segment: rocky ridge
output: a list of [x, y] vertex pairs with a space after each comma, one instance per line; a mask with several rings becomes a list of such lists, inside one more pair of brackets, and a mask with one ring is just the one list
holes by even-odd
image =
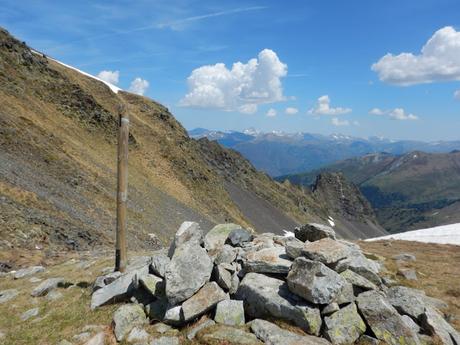
[[[427, 296], [419, 290], [398, 286], [383, 276], [385, 269], [383, 263], [367, 257], [356, 244], [336, 239], [333, 229], [323, 225], [310, 224], [296, 229], [295, 236], [281, 236], [269, 233], [255, 234], [235, 224], [218, 224], [205, 235], [196, 222], [185, 222], [181, 226], [169, 248], [135, 260], [124, 274], [114, 273], [99, 277], [94, 284], [91, 307], [95, 309], [109, 303], [124, 302], [114, 314], [113, 329], [117, 340], [135, 344], [180, 344], [191, 340], [206, 344], [220, 343], [231, 344], [442, 344], [454, 345], [460, 344], [460, 335], [444, 318], [438, 307], [443, 302]], [[177, 335], [153, 338], [141, 330], [149, 327], [175, 329], [188, 329], [187, 340]], [[291, 324], [301, 330], [296, 332], [281, 328], [272, 321]], [[142, 341], [136, 341], [136, 334], [143, 334]]]

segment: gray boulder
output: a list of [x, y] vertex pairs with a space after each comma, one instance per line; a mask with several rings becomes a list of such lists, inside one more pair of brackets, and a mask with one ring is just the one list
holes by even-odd
[[178, 337], [174, 336], [161, 336], [163, 337], [156, 338], [151, 341], [150, 345], [178, 345], [180, 344], [180, 340]]
[[113, 316], [113, 321], [114, 333], [117, 341], [122, 341], [129, 333], [135, 326], [140, 326], [146, 324], [147, 322], [146, 316], [141, 306], [137, 304], [126, 304], [119, 307], [115, 312]]
[[91, 303], [91, 309], [94, 309], [100, 306], [110, 303], [117, 302], [129, 299], [132, 295], [136, 289], [136, 280], [148, 274], [149, 270], [148, 265], [140, 268], [133, 271], [129, 271], [125, 273], [115, 280], [109, 284], [99, 289], [92, 294]]
[[410, 268], [399, 268], [397, 272], [397, 274], [407, 280], [418, 280], [417, 275], [415, 270]]
[[376, 291], [368, 291], [359, 295], [356, 300], [359, 309], [362, 315], [376, 337], [378, 339], [391, 345], [396, 345], [405, 344], [410, 345], [421, 344], [417, 336], [411, 328], [407, 326], [395, 308], [381, 294]]
[[294, 231], [295, 237], [304, 242], [309, 241], [311, 242], [321, 240], [319, 239], [327, 238], [336, 239], [335, 231], [329, 226], [322, 224], [310, 223], [297, 228], [296, 227]]
[[33, 290], [30, 295], [34, 297], [44, 296], [50, 292], [51, 291], [55, 289], [59, 286], [64, 284], [65, 281], [64, 278], [59, 277], [61, 278], [51, 278], [44, 281], [35, 288]]
[[184, 319], [182, 311], [182, 306], [178, 305], [180, 306], [169, 307], [165, 312], [163, 321], [166, 323], [173, 325], [179, 325], [183, 323]]
[[356, 343], [358, 345], [381, 345], [381, 342], [377, 339], [374, 338], [367, 335], [362, 335], [358, 340]]
[[348, 269], [340, 273], [341, 276], [355, 288], [358, 288], [364, 290], [375, 290], [379, 288], [373, 283], [368, 280], [362, 276]]
[[215, 258], [214, 263], [217, 265], [225, 263], [229, 264], [236, 260], [237, 253], [237, 249], [229, 245], [224, 245]]
[[42, 266], [32, 266], [27, 268], [21, 269], [15, 272], [13, 276], [14, 279], [20, 279], [25, 277], [28, 276], [40, 273], [45, 271], [45, 268]]
[[214, 255], [215, 251], [223, 247], [229, 235], [233, 230], [237, 229], [241, 229], [241, 226], [233, 223], [229, 223], [227, 224], [221, 224], [217, 225], [209, 231], [206, 235], [204, 239], [204, 243], [205, 247], [210, 253], [210, 255]]
[[347, 257], [350, 255], [351, 251], [349, 247], [339, 242], [327, 237], [317, 241], [313, 242], [304, 243], [303, 247], [300, 250], [300, 255], [314, 261], [318, 261], [328, 265], [338, 262], [338, 261]]
[[235, 300], [223, 300], [216, 305], [216, 308], [214, 320], [218, 323], [233, 326], [241, 326], [245, 324], [245, 319], [243, 301]]
[[226, 269], [221, 265], [218, 265], [214, 267], [213, 273], [214, 279], [218, 284], [220, 287], [226, 291], [228, 291], [232, 289], [232, 274]]
[[195, 326], [192, 327], [187, 333], [187, 339], [190, 340], [194, 339], [197, 333], [206, 328], [212, 326], [216, 324], [214, 320], [208, 319], [204, 320], [206, 321], [201, 322]]
[[246, 255], [246, 259], [243, 264], [244, 268], [247, 272], [265, 273], [282, 274], [287, 274], [292, 264], [292, 262], [287, 255], [284, 247], [275, 247], [271, 248], [266, 248], [258, 251], [250, 252]]
[[252, 240], [253, 236], [250, 232], [244, 229], [240, 228], [241, 229], [235, 229], [230, 232], [226, 241], [226, 243], [227, 243], [233, 246], [242, 246], [244, 243], [249, 242]]
[[130, 343], [146, 341], [148, 340], [150, 336], [143, 328], [136, 326], [128, 333], [127, 339], [128, 343]]
[[86, 345], [104, 345], [105, 343], [105, 331], [104, 333], [103, 331], [98, 333], [89, 339], [85, 344]]
[[171, 305], [175, 305], [189, 298], [199, 290], [210, 278], [213, 268], [213, 264], [211, 259], [203, 248], [194, 243], [190, 244], [184, 244], [177, 248], [175, 252], [165, 276], [165, 288], [167, 299]]
[[420, 316], [424, 313], [425, 309], [425, 304], [423, 299], [423, 295], [417, 290], [402, 286], [396, 286], [388, 289], [387, 293], [387, 298], [391, 305], [396, 308], [400, 314], [404, 314], [408, 315], [417, 320], [419, 320]]
[[23, 313], [20, 317], [22, 321], [25, 321], [29, 319], [38, 315], [39, 313], [39, 308], [32, 308]]
[[456, 345], [460, 344], [460, 334], [444, 319], [439, 311], [432, 307], [427, 307], [425, 311], [421, 316], [421, 324], [424, 330], [428, 332], [428, 334], [439, 337], [444, 345]]
[[159, 254], [154, 255], [151, 260], [150, 269], [154, 274], [162, 278], [164, 278], [166, 272], [168, 268], [170, 263], [170, 259], [166, 254], [162, 253], [157, 253]]
[[18, 290], [14, 289], [6, 289], [8, 290], [4, 290], [0, 291], [0, 304], [3, 303], [7, 302], [14, 298], [19, 294]]
[[182, 223], [180, 227], [176, 233], [174, 239], [171, 243], [168, 253], [168, 257], [172, 258], [174, 254], [176, 249], [185, 244], [190, 244], [188, 245], [194, 244], [200, 246], [203, 242], [204, 236], [203, 232], [200, 228], [199, 223], [187, 221]]
[[251, 331], [261, 340], [266, 344], [271, 345], [326, 345], [330, 343], [324, 339], [312, 336], [304, 336], [282, 329], [276, 325], [272, 323], [265, 320], [260, 319], [256, 319], [250, 322]]
[[334, 270], [340, 273], [348, 269], [362, 276], [370, 281], [375, 284], [379, 286], [381, 285], [381, 279], [378, 274], [381, 268], [379, 264], [372, 260], [366, 258], [359, 250], [355, 249], [356, 250], [352, 250], [350, 256], [336, 263], [333, 267]]
[[319, 304], [328, 304], [336, 300], [337, 297], [347, 283], [340, 275], [323, 264], [319, 262], [312, 261], [302, 257], [300, 257], [295, 260], [287, 277], [287, 281], [290, 291], [312, 303]]
[[324, 317], [324, 336], [334, 344], [353, 344], [366, 330], [366, 324], [359, 315], [355, 304], [352, 303], [347, 306], [334, 313], [330, 316]]
[[202, 287], [197, 293], [187, 300], [182, 304], [182, 310], [184, 321], [188, 321], [193, 319], [203, 314], [214, 307], [219, 302], [229, 298], [229, 296], [214, 282], [209, 282]]
[[107, 285], [108, 285], [114, 281], [122, 275], [122, 273], [118, 271], [114, 271], [116, 272], [111, 272], [107, 274], [97, 277], [94, 283], [92, 288], [93, 292]]
[[392, 260], [403, 261], [416, 261], [416, 259], [415, 255], [406, 253], [403, 253], [396, 255], [392, 257], [394, 259]]
[[322, 323], [319, 310], [301, 298], [291, 293], [287, 285], [284, 281], [256, 273], [248, 273], [241, 282], [235, 296], [236, 299], [244, 301], [245, 311], [248, 316], [255, 318], [277, 318], [291, 322], [298, 326], [310, 334], [318, 335], [321, 328]]
[[217, 325], [207, 327], [205, 332], [198, 332], [197, 337], [200, 343], [207, 344], [251, 345], [263, 345], [257, 338], [254, 334], [247, 332], [242, 329], [229, 326], [216, 324]]

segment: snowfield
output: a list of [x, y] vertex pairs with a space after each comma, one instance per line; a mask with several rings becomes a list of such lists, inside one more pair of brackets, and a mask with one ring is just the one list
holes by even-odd
[[454, 224], [444, 225], [431, 228], [409, 231], [402, 233], [394, 234], [375, 238], [367, 239], [364, 241], [373, 241], [389, 239], [413, 241], [428, 243], [448, 244], [459, 245], [460, 247], [460, 223], [456, 223]]

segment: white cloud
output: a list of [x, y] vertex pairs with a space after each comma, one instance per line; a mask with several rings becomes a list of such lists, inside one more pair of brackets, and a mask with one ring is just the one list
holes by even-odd
[[144, 94], [149, 86], [149, 82], [139, 77], [136, 77], [131, 83], [129, 89], [130, 92], [140, 95], [144, 95]]
[[285, 113], [289, 115], [294, 115], [298, 113], [300, 111], [296, 108], [292, 107], [288, 107], [285, 109]]
[[454, 98], [458, 100], [460, 100], [460, 90], [458, 90], [454, 92]]
[[210, 108], [247, 113], [245, 110], [249, 109], [253, 112], [257, 111], [257, 105], [265, 103], [272, 103], [284, 100], [281, 78], [286, 76], [287, 72], [287, 65], [281, 62], [275, 52], [268, 49], [264, 49], [258, 54], [258, 58], [251, 59], [246, 64], [239, 62], [234, 63], [230, 70], [223, 63], [219, 63], [212, 65], [203, 66], [193, 70], [187, 80], [189, 91], [180, 102], [180, 105], [188, 107]]
[[348, 126], [350, 124], [348, 120], [340, 120], [339, 118], [335, 117], [331, 119], [331, 123], [335, 126]]
[[104, 81], [114, 85], [117, 85], [119, 81], [119, 71], [102, 70], [97, 76], [98, 78]]
[[388, 115], [392, 118], [396, 120], [418, 120], [418, 118], [416, 115], [412, 114], [406, 114], [404, 109], [402, 108], [395, 108], [395, 109], [389, 112]]
[[374, 108], [369, 111], [370, 116], [371, 115], [384, 115], [385, 113], [385, 111], [384, 111], [379, 108]]
[[245, 104], [238, 107], [238, 111], [241, 113], [246, 114], [253, 114], [257, 112], [257, 105], [255, 104]]
[[310, 115], [311, 114], [320, 115], [335, 115], [335, 116], [349, 113], [353, 110], [349, 108], [346, 108], [338, 107], [334, 108], [330, 107], [330, 99], [328, 95], [325, 95], [318, 98], [317, 103], [315, 107], [309, 110]]
[[271, 117], [275, 117], [277, 115], [277, 111], [273, 108], [271, 108], [267, 111], [266, 116]]
[[380, 80], [392, 84], [401, 85], [405, 86], [423, 83], [429, 83], [439, 81], [445, 81], [460, 80], [460, 33], [450, 26], [447, 26], [435, 32], [422, 48], [420, 54], [416, 55], [409, 53], [403, 53], [396, 55], [389, 53], [384, 56], [376, 63], [371, 66], [372, 70], [378, 73]]

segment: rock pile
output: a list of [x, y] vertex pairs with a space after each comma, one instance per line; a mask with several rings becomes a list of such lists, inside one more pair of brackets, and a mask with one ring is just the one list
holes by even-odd
[[[142, 344], [180, 344], [179, 336], [164, 336], [160, 339], [150, 339], [141, 328], [152, 322], [158, 330], [188, 327], [187, 339], [197, 338], [205, 343], [220, 342], [228, 344], [395, 344], [428, 344], [434, 342], [451, 345], [460, 344], [460, 336], [444, 318], [436, 306], [442, 302], [426, 296], [422, 291], [400, 286], [391, 286], [391, 282], [381, 278], [382, 263], [367, 258], [356, 244], [337, 239], [333, 229], [324, 225], [310, 224], [296, 229], [294, 237], [278, 236], [270, 233], [254, 234], [234, 224], [217, 225], [205, 235], [196, 222], [183, 222], [168, 250], [155, 252], [151, 257], [137, 258], [124, 274], [112, 273], [98, 278], [94, 285], [91, 305], [93, 309], [113, 302], [132, 302], [123, 305], [116, 311], [113, 321], [116, 340]], [[279, 320], [295, 325], [306, 333], [302, 335], [283, 329], [267, 320]], [[189, 326], [205, 313], [211, 318], [193, 327]]]

